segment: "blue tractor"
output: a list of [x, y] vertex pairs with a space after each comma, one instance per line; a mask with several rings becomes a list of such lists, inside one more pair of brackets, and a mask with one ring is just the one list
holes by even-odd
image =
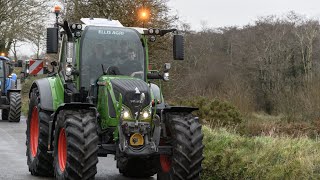
[[1, 94], [0, 103], [0, 109], [2, 109], [2, 120], [9, 120], [9, 122], [20, 122], [21, 110], [21, 104], [22, 106], [21, 98], [20, 89], [17, 89], [17, 75], [13, 73], [13, 66], [8, 58], [3, 56], [0, 56], [0, 90]]

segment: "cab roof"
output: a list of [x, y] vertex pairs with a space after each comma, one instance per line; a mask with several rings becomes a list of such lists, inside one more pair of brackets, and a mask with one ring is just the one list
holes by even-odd
[[9, 61], [10, 61], [10, 59], [4, 56], [0, 56], [0, 60]]
[[[102, 18], [81, 18], [81, 20], [84, 24], [83, 29], [87, 26], [98, 26], [115, 27], [125, 27], [120, 23], [121, 22], [117, 20], [113, 20]], [[148, 29], [144, 28], [136, 27], [127, 27], [125, 28], [129, 28], [137, 30], [140, 34], [144, 34], [144, 31]]]

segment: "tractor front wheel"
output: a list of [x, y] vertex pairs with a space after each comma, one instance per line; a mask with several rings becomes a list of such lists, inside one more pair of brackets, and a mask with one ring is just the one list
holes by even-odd
[[54, 167], [55, 175], [56, 179], [81, 179], [83, 180], [94, 179], [96, 172], [97, 174], [98, 152], [98, 138], [96, 121], [96, 117], [94, 112], [90, 110], [63, 110], [59, 112], [55, 126], [54, 145]]
[[29, 108], [27, 123], [26, 140], [27, 152], [26, 150], [27, 159], [27, 163], [30, 171], [32, 175], [49, 176], [53, 176], [53, 160], [52, 155], [47, 153], [48, 147], [49, 124], [50, 118], [50, 112], [45, 111], [40, 108], [39, 103], [39, 97], [38, 99], [39, 94], [37, 89], [33, 89], [31, 94]]
[[190, 114], [180, 113], [173, 113], [167, 115], [166, 127], [169, 131], [170, 138], [167, 143], [172, 146], [172, 156], [160, 155], [160, 163], [161, 169], [159, 173], [158, 171], [157, 178], [159, 180], [200, 180], [200, 173], [202, 170], [201, 164], [203, 159], [203, 150], [204, 146], [202, 142], [203, 136], [201, 129], [201, 125], [196, 117]]
[[9, 119], [8, 117], [9, 122], [20, 122], [21, 110], [21, 104], [22, 106], [21, 98], [21, 94], [16, 92], [12, 92], [11, 94], [10, 92], [10, 102]]

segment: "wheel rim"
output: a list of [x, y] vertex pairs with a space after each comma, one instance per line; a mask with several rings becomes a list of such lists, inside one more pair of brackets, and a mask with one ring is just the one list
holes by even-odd
[[60, 170], [63, 172], [65, 170], [67, 159], [67, 150], [66, 139], [65, 130], [63, 127], [60, 131], [59, 135], [58, 146], [58, 158]]
[[38, 114], [38, 110], [36, 106], [34, 107], [33, 107], [31, 119], [30, 126], [30, 143], [31, 153], [33, 157], [35, 157], [37, 153], [38, 146], [39, 130], [39, 125]]
[[162, 169], [162, 170], [164, 173], [168, 173], [170, 171], [171, 167], [171, 158], [169, 156], [165, 155], [160, 155], [160, 162]]

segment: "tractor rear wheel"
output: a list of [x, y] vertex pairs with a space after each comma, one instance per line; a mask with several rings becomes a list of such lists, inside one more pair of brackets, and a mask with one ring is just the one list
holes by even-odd
[[39, 103], [39, 97], [38, 99], [39, 94], [37, 89], [33, 89], [31, 94], [30, 99], [29, 109], [27, 123], [26, 140], [27, 152], [26, 150], [27, 159], [27, 163], [30, 171], [32, 175], [41, 176], [53, 176], [53, 160], [52, 155], [47, 153], [48, 145], [49, 124], [50, 118], [50, 112], [42, 110]]
[[79, 179], [83, 180], [94, 179], [96, 172], [97, 174], [98, 152], [98, 137], [97, 130], [96, 117], [94, 112], [90, 110], [63, 110], [59, 112], [55, 126], [54, 145], [54, 167], [55, 175], [56, 179]]
[[2, 109], [2, 115], [1, 113], [2, 117], [2, 120], [8, 120], [9, 113], [8, 109]]
[[200, 173], [202, 170], [201, 164], [203, 159], [203, 151], [204, 145], [202, 144], [203, 134], [201, 130], [201, 125], [196, 117], [190, 114], [180, 113], [173, 113], [167, 115], [167, 119], [166, 126], [169, 131], [168, 133], [172, 138], [168, 141], [173, 148], [173, 153], [171, 157], [166, 155], [160, 155], [160, 159], [161, 171], [157, 175], [158, 180], [200, 180]]
[[117, 160], [117, 167], [119, 168], [119, 172], [123, 174], [124, 176], [134, 178], [146, 178], [150, 177], [154, 175], [158, 172], [159, 166], [158, 167], [159, 161], [159, 157], [157, 156], [153, 157], [147, 158], [135, 158], [119, 157]]
[[10, 92], [10, 102], [9, 119], [8, 117], [9, 122], [20, 122], [21, 110], [21, 104], [22, 106], [21, 98], [21, 94], [16, 92], [12, 92], [11, 94]]

